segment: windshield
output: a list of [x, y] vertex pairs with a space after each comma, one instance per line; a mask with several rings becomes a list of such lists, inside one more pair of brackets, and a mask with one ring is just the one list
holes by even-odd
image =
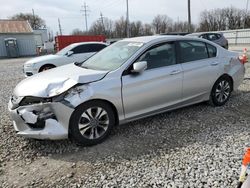
[[101, 70], [114, 70], [121, 66], [124, 63], [144, 44], [140, 42], [138, 42], [120, 41], [120, 42], [115, 43], [99, 52], [98, 53], [87, 60], [82, 64], [82, 67], [90, 69]]
[[75, 46], [72, 45], [70, 45], [66, 47], [56, 53], [58, 55], [62, 55], [60, 56], [66, 55], [67, 52], [71, 50], [73, 50], [71, 49]]

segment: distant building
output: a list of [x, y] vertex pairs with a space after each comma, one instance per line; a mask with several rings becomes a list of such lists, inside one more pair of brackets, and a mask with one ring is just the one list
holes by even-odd
[[[36, 46], [35, 34], [28, 21], [3, 20], [0, 20], [0, 58], [5, 57], [32, 56], [37, 54], [36, 50], [37, 44]], [[16, 54], [16, 56], [14, 55], [12, 54]]]
[[40, 29], [36, 30], [33, 30], [34, 35], [36, 44], [36, 46], [43, 46], [47, 41], [48, 43], [48, 38], [47, 29]]

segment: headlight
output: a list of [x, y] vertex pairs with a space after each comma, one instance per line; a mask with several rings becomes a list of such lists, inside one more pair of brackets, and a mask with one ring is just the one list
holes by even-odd
[[81, 86], [76, 86], [78, 87], [74, 87], [65, 92], [64, 96], [66, 97], [70, 97], [78, 94], [78, 95], [84, 91], [85, 90], [81, 87], [83, 86], [79, 87]]
[[54, 83], [49, 84], [48, 88], [47, 89], [47, 93], [48, 97], [52, 97], [56, 96], [65, 92], [77, 84], [77, 82], [71, 79], [68, 79], [60, 82]]
[[27, 96], [29, 97], [24, 97], [21, 101], [19, 105], [22, 106], [35, 104], [44, 103], [52, 102], [52, 99], [50, 98], [43, 98], [37, 97]]
[[35, 63], [26, 63], [28, 64], [24, 64], [24, 67], [28, 68], [36, 66], [35, 65]]

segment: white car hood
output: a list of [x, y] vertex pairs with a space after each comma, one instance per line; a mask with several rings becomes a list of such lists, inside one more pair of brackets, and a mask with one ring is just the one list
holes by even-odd
[[18, 97], [30, 96], [43, 97], [52, 97], [60, 94], [66, 91], [70, 88], [77, 84], [89, 83], [100, 80], [109, 72], [107, 71], [101, 71], [83, 68], [75, 65], [74, 63], [56, 68], [43, 72], [27, 78], [22, 81], [18, 84], [14, 90], [14, 95]]
[[58, 59], [62, 57], [63, 56], [58, 55], [54, 54], [56, 55], [46, 55], [38, 57], [33, 58], [29, 60], [26, 62], [25, 61], [26, 66], [28, 64], [38, 63], [44, 61], [53, 60], [54, 59]]

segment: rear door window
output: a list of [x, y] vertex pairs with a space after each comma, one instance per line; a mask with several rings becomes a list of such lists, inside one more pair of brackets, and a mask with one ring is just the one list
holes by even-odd
[[179, 42], [180, 54], [180, 63], [191, 62], [191, 61], [195, 61], [203, 59], [205, 59], [209, 58], [206, 45], [204, 42], [196, 41], [181, 41]]
[[205, 34], [203, 34], [199, 37], [202, 38], [207, 39], [207, 35]]
[[208, 40], [213, 41], [218, 40], [219, 39], [218, 34], [210, 33], [211, 34], [207, 34]]
[[73, 50], [74, 54], [86, 53], [87, 51], [87, 46], [85, 45], [80, 45], [71, 50], [72, 52]]
[[73, 54], [86, 53], [97, 52], [105, 48], [107, 46], [103, 44], [85, 44], [75, 47], [72, 51], [75, 53]]
[[106, 47], [106, 45], [102, 44], [89, 44], [88, 46], [87, 44], [88, 52], [98, 52]]
[[209, 44], [207, 44], [208, 54], [210, 58], [218, 56], [217, 55], [217, 48]]

